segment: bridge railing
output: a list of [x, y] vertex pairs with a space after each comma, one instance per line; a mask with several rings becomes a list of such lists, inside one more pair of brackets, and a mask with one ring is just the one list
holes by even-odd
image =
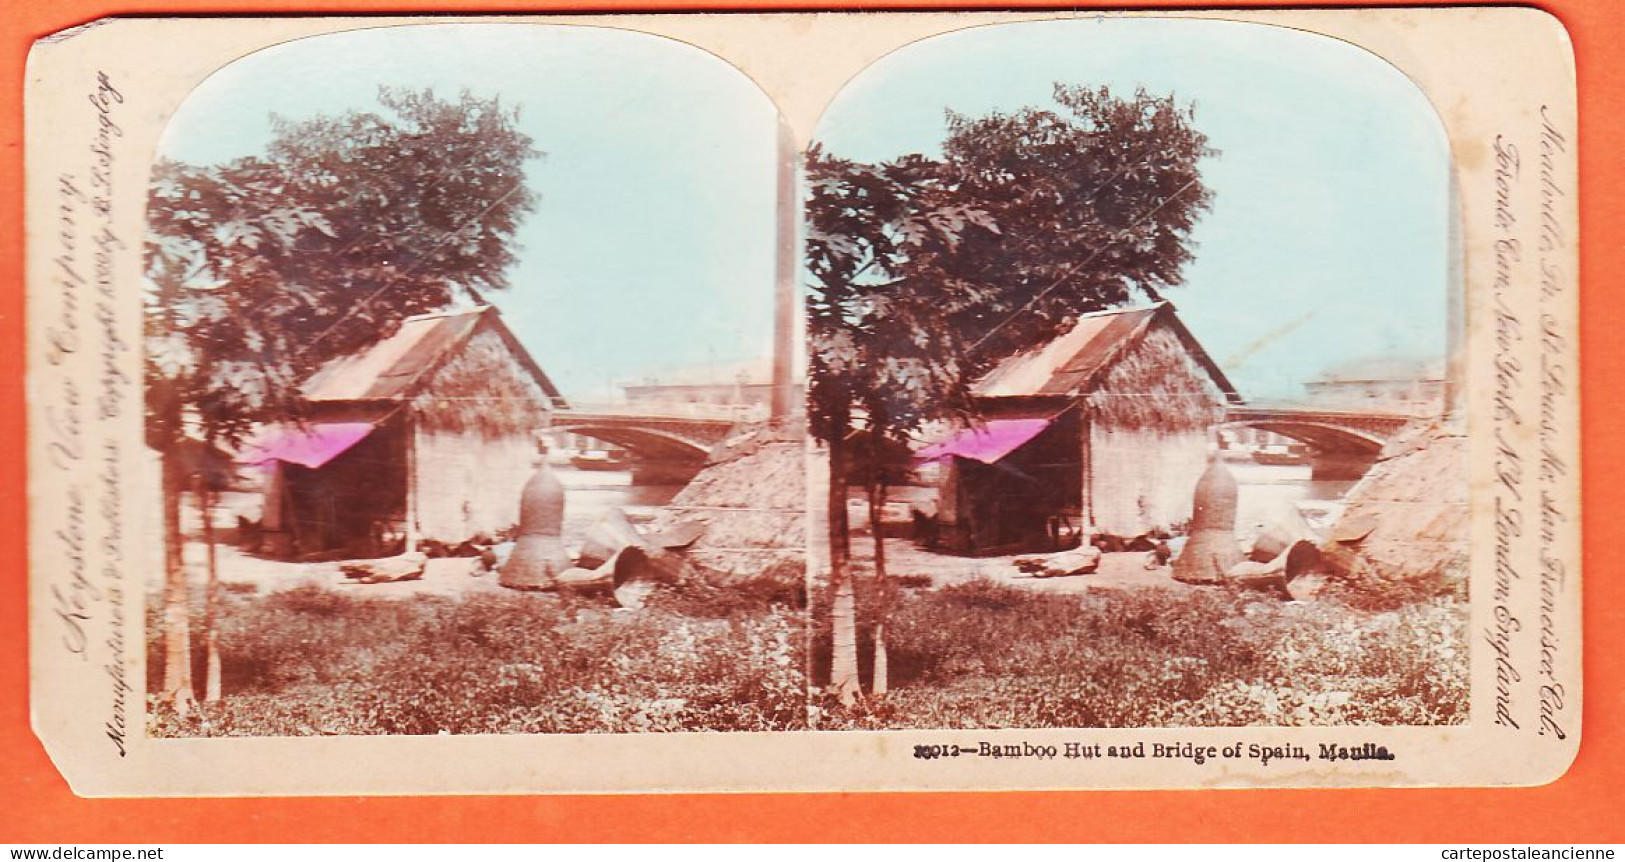
[[768, 405], [743, 404], [729, 405], [698, 403], [645, 402], [635, 403], [621, 403], [606, 404], [573, 403], [569, 409], [558, 411], [559, 418], [566, 418], [574, 414], [605, 416], [645, 417], [680, 419], [725, 420], [736, 422], [764, 420], [768, 417]]

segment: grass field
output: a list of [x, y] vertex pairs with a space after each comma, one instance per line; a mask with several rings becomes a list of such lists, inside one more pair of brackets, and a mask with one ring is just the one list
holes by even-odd
[[[681, 730], [750, 731], [794, 729], [806, 725], [801, 613], [783, 604], [743, 600], [704, 616], [687, 607], [619, 611], [549, 595], [524, 593], [376, 598], [311, 585], [262, 596], [231, 596], [220, 638], [224, 699], [183, 720], [161, 705], [152, 711], [151, 732], [158, 736], [249, 735], [628, 732]], [[149, 669], [161, 668], [157, 617], [149, 610]]]
[[825, 715], [821, 726], [860, 728], [951, 728], [1269, 726], [1365, 724], [1432, 725], [1465, 723], [1468, 709], [1466, 605], [1457, 598], [1439, 597], [1378, 610], [1335, 599], [1289, 604], [1250, 593], [1211, 589], [1184, 592], [1131, 590], [1074, 595], [1048, 595], [982, 581], [902, 596], [887, 626], [891, 692], [883, 701]]
[[[888, 624], [891, 693], [848, 710], [804, 694], [807, 667], [827, 673], [827, 639], [818, 637], [809, 658], [803, 612], [782, 595], [729, 593], [661, 597], [643, 610], [629, 611], [549, 595], [502, 593], [385, 598], [316, 585], [228, 598], [220, 637], [225, 699], [183, 720], [154, 701], [148, 728], [157, 736], [718, 731], [824, 729], [1202, 726], [1463, 723], [1467, 717], [1466, 605], [1459, 598], [1435, 597], [1378, 609], [1350, 599], [1287, 603], [1229, 590], [1129, 590], [1057, 595], [976, 580], [938, 589], [901, 589]], [[156, 602], [149, 610], [149, 670], [162, 667]]]

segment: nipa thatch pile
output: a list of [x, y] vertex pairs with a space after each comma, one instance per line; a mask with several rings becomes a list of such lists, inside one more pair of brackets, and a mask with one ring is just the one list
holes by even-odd
[[1468, 537], [1467, 440], [1463, 432], [1419, 423], [1391, 440], [1378, 462], [1348, 494], [1346, 507], [1322, 549], [1329, 572], [1367, 591], [1409, 596], [1456, 591], [1464, 587], [1468, 573]]
[[684, 552], [688, 562], [702, 570], [713, 584], [724, 585], [765, 578], [799, 589], [805, 576], [807, 515], [804, 429], [798, 424], [760, 425], [743, 428], [714, 450], [706, 467], [674, 498], [654, 527], [666, 531], [685, 524], [701, 524], [705, 530]]

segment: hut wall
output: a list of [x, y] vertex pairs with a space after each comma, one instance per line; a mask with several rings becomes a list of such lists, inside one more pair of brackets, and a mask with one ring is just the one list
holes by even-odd
[[1205, 468], [1211, 428], [1223, 419], [1225, 398], [1223, 392], [1169, 327], [1157, 326], [1134, 347], [1115, 359], [1111, 369], [1086, 397], [1091, 415], [1086, 445], [1092, 448], [1084, 460], [1092, 522], [1096, 531], [1126, 537], [1158, 529], [1171, 529], [1186, 524], [1192, 513], [1194, 487]]
[[536, 469], [537, 449], [533, 437], [527, 433], [493, 438], [475, 434], [429, 430], [420, 427], [415, 433], [413, 457], [415, 516], [418, 538], [454, 543], [482, 535], [493, 538], [517, 525], [521, 491]]
[[502, 337], [493, 328], [484, 328], [432, 375], [411, 402], [415, 431], [411, 467], [414, 477], [415, 522], [418, 538], [457, 543], [481, 535], [494, 537], [516, 526], [521, 490], [534, 472], [538, 453], [535, 433], [546, 423], [549, 401], [539, 385], [521, 366]]
[[1095, 532], [1130, 537], [1156, 529], [1168, 530], [1187, 523], [1192, 515], [1194, 487], [1206, 466], [1207, 433], [1199, 430], [1167, 432], [1151, 429], [1113, 429], [1096, 425], [1090, 432], [1092, 483], [1090, 498]]

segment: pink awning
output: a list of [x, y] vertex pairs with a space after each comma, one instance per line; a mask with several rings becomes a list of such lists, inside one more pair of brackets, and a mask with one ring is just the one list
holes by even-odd
[[279, 460], [311, 468], [319, 468], [364, 439], [376, 426], [367, 422], [320, 422], [301, 425], [282, 425], [266, 427], [246, 446], [237, 461], [256, 465]]
[[994, 464], [1034, 438], [1052, 423], [1053, 418], [1023, 418], [1019, 419], [995, 419], [987, 421], [979, 427], [967, 428], [942, 441], [924, 447], [916, 453], [916, 460], [921, 463], [942, 461], [954, 456], [978, 461], [985, 464]]

